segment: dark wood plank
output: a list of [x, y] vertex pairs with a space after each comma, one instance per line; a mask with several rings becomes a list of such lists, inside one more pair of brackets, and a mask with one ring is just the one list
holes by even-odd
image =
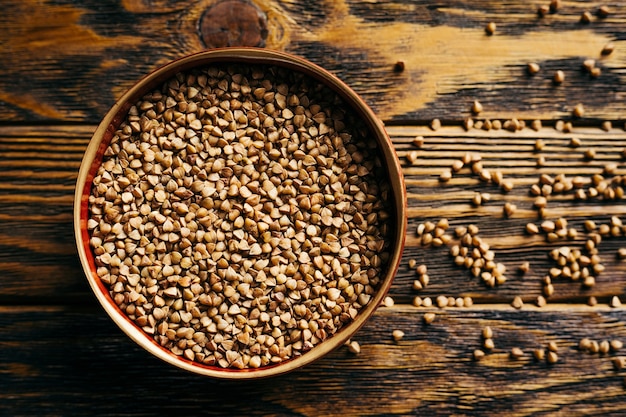
[[[355, 338], [361, 345], [361, 354], [355, 355], [342, 348], [301, 370], [267, 380], [231, 383], [207, 378], [181, 371], [154, 358], [136, 346], [116, 328], [100, 309], [82, 309], [62, 307], [17, 307], [0, 309], [0, 327], [3, 333], [0, 352], [1, 413], [5, 415], [167, 415], [174, 414], [233, 415], [334, 416], [357, 415], [546, 415], [559, 412], [571, 415], [621, 415], [625, 412], [623, 380], [626, 372], [614, 370], [612, 360], [622, 353], [594, 354], [580, 352], [576, 346], [583, 336], [597, 341], [626, 339], [626, 317], [623, 311], [603, 308], [577, 308], [516, 311], [498, 308], [448, 310], [439, 314], [431, 326], [422, 325], [420, 310], [408, 306], [380, 309]], [[495, 347], [480, 363], [472, 360], [472, 351], [481, 346], [481, 331], [486, 324], [493, 328]], [[546, 348], [549, 341], [557, 342], [558, 362], [553, 365], [532, 359], [532, 349]], [[508, 356], [512, 347], [524, 349], [525, 356], [517, 361]], [[406, 335], [399, 343], [392, 340], [390, 332], [401, 328]]]
[[84, 298], [88, 287], [81, 272], [73, 236], [72, 208], [74, 188], [80, 162], [93, 128], [82, 126], [48, 127], [4, 127], [0, 140], [0, 271], [2, 286], [0, 302], [4, 304], [34, 303], [46, 296], [44, 303], [55, 302], [61, 303]]
[[[578, 233], [577, 239], [547, 242], [544, 235], [530, 237], [524, 232], [527, 222], [540, 223], [528, 189], [543, 174], [555, 175], [563, 171], [571, 178], [577, 175], [587, 178], [602, 171], [604, 165], [611, 161], [620, 165], [617, 174], [626, 173], [622, 167], [621, 152], [626, 146], [626, 137], [618, 128], [606, 133], [598, 128], [576, 128], [575, 135], [583, 142], [580, 148], [568, 147], [571, 136], [547, 127], [538, 132], [527, 129], [517, 132], [471, 130], [467, 132], [457, 126], [443, 128], [435, 132], [424, 126], [389, 126], [388, 130], [403, 164], [409, 199], [409, 233], [403, 261], [390, 294], [400, 303], [410, 303], [414, 296], [472, 296], [476, 303], [510, 303], [515, 296], [522, 296], [525, 302], [532, 303], [542, 292], [542, 279], [555, 264], [548, 256], [550, 250], [563, 246], [581, 248], [589, 237], [582, 225], [587, 218], [606, 224], [612, 216], [624, 216], [623, 201], [575, 201], [571, 193], [549, 199], [545, 218], [553, 220], [563, 216]], [[91, 299], [76, 256], [73, 237], [72, 210], [74, 183], [81, 157], [93, 128], [89, 126], [0, 128], [0, 259], [0, 301], [7, 303], [31, 303], [43, 298], [51, 302], [80, 302]], [[455, 265], [446, 248], [422, 247], [415, 233], [418, 223], [447, 218], [452, 227], [474, 224], [480, 228], [480, 234], [496, 253], [496, 260], [505, 264], [509, 272], [507, 282], [495, 289], [488, 288], [465, 269]], [[623, 296], [626, 288], [626, 263], [616, 258], [617, 249], [626, 246], [626, 236], [604, 238], [598, 249], [605, 269], [592, 289], [584, 289], [579, 282], [555, 279], [555, 293], [549, 301], [583, 303], [593, 294], [601, 303], [608, 303], [614, 295]], [[495, 185], [482, 182], [466, 168], [446, 184], [439, 183], [439, 174], [467, 152], [481, 153], [485, 168], [502, 171], [505, 178], [515, 181], [515, 189], [505, 194]], [[411, 286], [417, 275], [407, 266], [411, 259], [428, 266], [431, 284], [419, 293]], [[489, 192], [493, 198], [481, 207], [472, 206], [471, 199], [475, 192]], [[519, 209], [512, 218], [503, 219], [502, 206], [506, 200], [515, 203]], [[596, 159], [586, 162], [581, 155], [590, 146], [598, 150]], [[531, 261], [531, 271], [523, 276], [515, 271], [523, 261]], [[415, 136], [424, 136], [425, 144], [419, 149], [411, 143]], [[532, 149], [538, 137], [546, 144], [539, 154]], [[538, 169], [533, 161], [540, 155], [546, 158], [546, 165]], [[413, 164], [408, 162], [407, 155], [418, 151], [418, 160]]]
[[[266, 16], [268, 33], [264, 43], [267, 48], [284, 50], [304, 57], [330, 70], [361, 94], [383, 119], [402, 121], [428, 120], [434, 117], [457, 121], [469, 114], [469, 106], [474, 99], [482, 100], [487, 116], [552, 119], [569, 116], [572, 107], [580, 100], [586, 105], [588, 122], [596, 122], [604, 119], [621, 120], [626, 109], [622, 98], [626, 92], [622, 78], [626, 57], [623, 52], [625, 10], [617, 4], [611, 4], [612, 13], [605, 19], [593, 18], [589, 24], [581, 24], [578, 19], [583, 11], [595, 12], [603, 2], [564, 3], [557, 13], [539, 19], [534, 3], [511, 4], [490, 0], [476, 2], [449, 0], [435, 3], [402, 0], [365, 2], [346, 0], [320, 5], [314, 1], [298, 2], [273, 0], [258, 3], [258, 9]], [[69, 122], [96, 123], [124, 91], [145, 74], [170, 60], [206, 49], [198, 31], [198, 22], [214, 1], [157, 2], [125, 1], [40, 2], [28, 0], [7, 2], [0, 24], [4, 29], [0, 35], [0, 65], [3, 75], [0, 85], [0, 111], [5, 122]], [[593, 80], [580, 67], [585, 58], [596, 58], [603, 73]], [[539, 63], [543, 70], [532, 78], [526, 74], [525, 67], [530, 60]], [[553, 86], [551, 76], [558, 69], [565, 71], [566, 81], [560, 86]], [[606, 57], [599, 56], [603, 46], [612, 40], [616, 52]], [[487, 36], [483, 28], [490, 20], [498, 24], [495, 36]], [[395, 73], [392, 68], [398, 60], [405, 62], [405, 72]]]
[[[551, 250], [565, 246], [582, 250], [590, 235], [584, 228], [585, 220], [593, 219], [597, 224], [608, 224], [612, 216], [624, 216], [624, 200], [607, 201], [598, 199], [585, 201], [576, 200], [573, 192], [549, 196], [543, 219], [539, 217], [530, 188], [544, 174], [553, 177], [564, 173], [570, 180], [578, 175], [590, 183], [592, 174], [601, 174], [608, 163], [618, 164], [614, 174], [604, 175], [608, 179], [624, 175], [622, 153], [626, 145], [626, 135], [616, 128], [607, 133], [598, 128], [576, 127], [572, 133], [562, 133], [548, 126], [537, 132], [527, 128], [519, 132], [471, 130], [467, 132], [459, 127], [445, 127], [435, 132], [427, 128], [391, 126], [387, 128], [393, 138], [398, 154], [403, 162], [409, 200], [409, 233], [402, 267], [396, 279], [393, 294], [403, 302], [409, 302], [411, 296], [418, 295], [434, 297], [441, 294], [449, 296], [472, 296], [479, 302], [510, 302], [517, 294], [527, 302], [533, 302], [543, 289], [542, 280], [556, 263], [548, 257]], [[496, 261], [506, 264], [508, 281], [498, 289], [486, 290], [480, 280], [472, 277], [465, 268], [455, 266], [448, 247], [424, 248], [415, 232], [418, 225], [427, 221], [436, 222], [443, 218], [448, 219], [451, 231], [458, 226], [478, 225], [481, 236], [496, 253]], [[620, 283], [626, 264], [616, 257], [618, 249], [626, 245], [623, 233], [618, 236], [606, 236], [597, 248], [606, 270], [597, 277], [596, 285], [590, 289], [583, 288], [580, 283], [564, 279], [555, 279], [555, 293], [551, 300], [560, 302], [569, 301], [584, 302], [591, 295], [606, 303], [614, 295], [622, 296], [625, 284]], [[468, 152], [481, 155], [483, 166], [492, 172], [499, 171], [516, 186], [506, 193], [498, 185], [483, 182], [467, 166], [446, 183], [439, 181], [439, 175]], [[555, 221], [563, 217], [578, 233], [576, 238], [548, 242], [545, 233], [530, 237], [525, 230], [527, 223], [541, 224], [545, 220]], [[407, 265], [411, 259], [428, 266], [431, 284], [419, 293], [411, 290], [411, 283], [417, 276]], [[471, 202], [475, 193], [489, 193], [492, 200], [478, 207]], [[502, 207], [507, 201], [519, 207], [511, 218], [505, 218]], [[521, 275], [517, 268], [525, 261], [531, 262], [531, 271]], [[583, 153], [590, 148], [597, 150], [596, 159], [586, 160]], [[422, 136], [425, 143], [420, 149], [411, 143], [416, 136]], [[569, 146], [572, 137], [580, 139], [582, 145], [576, 148]], [[536, 139], [545, 143], [541, 151], [535, 150]], [[539, 157], [545, 157], [546, 163], [539, 168], [536, 162]], [[418, 155], [412, 164], [408, 158], [411, 154]]]

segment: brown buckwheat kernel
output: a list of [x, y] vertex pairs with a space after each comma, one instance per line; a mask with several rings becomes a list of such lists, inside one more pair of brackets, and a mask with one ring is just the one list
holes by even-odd
[[215, 65], [178, 74], [138, 100], [113, 135], [93, 180], [89, 204], [89, 232], [98, 276], [122, 311], [156, 342], [174, 354], [207, 365], [228, 368], [255, 368], [278, 363], [301, 355], [321, 343], [354, 318], [374, 297], [387, 263], [388, 186], [374, 140], [360, 120], [348, 110], [339, 97], [306, 75], [271, 66]]

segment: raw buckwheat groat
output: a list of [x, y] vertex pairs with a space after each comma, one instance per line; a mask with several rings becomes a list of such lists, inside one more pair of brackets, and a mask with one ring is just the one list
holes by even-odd
[[93, 181], [90, 198], [88, 227], [98, 275], [121, 311], [162, 346], [191, 361], [222, 367], [257, 368], [301, 355], [353, 320], [379, 287], [388, 259], [389, 184], [376, 142], [365, 127], [335, 93], [303, 74], [271, 66], [216, 65], [178, 74], [134, 104], [110, 141]]

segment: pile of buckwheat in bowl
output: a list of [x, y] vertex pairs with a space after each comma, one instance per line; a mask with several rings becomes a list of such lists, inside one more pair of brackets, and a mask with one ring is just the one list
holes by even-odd
[[338, 80], [304, 60], [286, 54], [253, 49], [227, 49], [195, 55], [166, 66], [131, 89], [106, 116], [87, 150], [77, 185], [77, 239], [81, 259], [91, 286], [108, 313], [129, 336], [158, 357], [191, 371], [230, 378], [265, 376], [292, 370], [322, 356], [348, 339], [371, 315], [388, 290], [400, 260], [406, 225], [404, 212], [406, 196], [399, 165], [383, 128], [366, 106]]

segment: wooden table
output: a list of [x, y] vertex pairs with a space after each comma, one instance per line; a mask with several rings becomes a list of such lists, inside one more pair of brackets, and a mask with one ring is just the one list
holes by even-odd
[[[479, 1], [282, 1], [278, 0], [122, 1], [7, 1], [0, 19], [0, 320], [0, 415], [244, 415], [248, 416], [465, 415], [625, 415], [626, 405], [622, 352], [590, 353], [577, 347], [585, 337], [606, 348], [604, 341], [626, 341], [625, 309], [610, 306], [613, 296], [624, 297], [626, 263], [616, 255], [626, 241], [619, 227], [596, 247], [603, 270], [590, 288], [562, 276], [552, 278], [554, 292], [543, 307], [536, 307], [537, 298], [547, 290], [543, 278], [557, 265], [548, 255], [554, 248], [584, 249], [591, 235], [584, 227], [585, 219], [608, 225], [612, 217], [625, 215], [621, 199], [576, 199], [573, 191], [549, 195], [541, 220], [530, 191], [541, 175], [575, 177], [588, 197], [594, 173], [609, 179], [626, 173], [624, 165], [626, 98], [626, 3], [610, 2], [607, 17], [597, 12], [604, 3], [563, 1], [559, 10], [539, 17], [536, 7], [550, 3]], [[115, 100], [141, 76], [176, 57], [226, 44], [260, 45], [301, 55], [331, 71], [356, 90], [385, 122], [404, 167], [409, 198], [409, 234], [403, 260], [390, 294], [396, 305], [381, 308], [355, 337], [362, 349], [359, 355], [342, 348], [301, 370], [267, 380], [231, 383], [186, 373], [158, 361], [129, 340], [109, 319], [90, 292], [78, 261], [73, 238], [72, 209], [75, 181], [81, 157], [98, 122]], [[447, 246], [423, 246], [415, 230], [421, 223], [447, 218], [452, 228], [474, 224], [506, 270], [507, 281], [492, 288], [453, 261]], [[443, 183], [438, 177], [468, 152], [482, 155], [483, 168], [501, 172], [515, 187], [508, 193], [465, 168]], [[546, 233], [527, 235], [525, 224], [565, 218], [577, 237], [548, 241]], [[413, 298], [472, 297], [473, 307], [414, 307]], [[421, 292], [411, 288], [417, 276], [410, 261], [427, 265], [430, 282]], [[482, 330], [488, 325], [493, 331], [494, 348], [477, 362], [472, 354], [483, 346]], [[534, 358], [533, 353], [552, 342], [558, 347], [556, 364]], [[510, 127], [514, 118], [525, 128], [486, 130], [486, 120]], [[602, 72], [594, 77], [581, 67], [591, 57]], [[476, 193], [490, 193], [491, 199], [478, 207], [471, 202]], [[506, 201], [518, 208], [509, 218], [502, 214]], [[541, 71], [530, 76], [526, 64], [536, 61]], [[498, 26], [491, 37], [483, 30], [490, 21]], [[562, 84], [552, 82], [557, 69], [565, 73]], [[473, 100], [481, 101], [483, 112], [472, 114]], [[437, 314], [432, 325], [422, 321], [426, 312]], [[585, 107], [581, 118], [571, 113], [579, 102]], [[525, 302], [519, 310], [510, 305], [517, 295]], [[517, 268], [527, 260], [531, 269], [522, 275]], [[403, 330], [404, 338], [394, 341], [392, 330]], [[523, 350], [522, 358], [511, 358], [513, 347]], [[464, 129], [465, 118], [483, 123]], [[609, 55], [600, 53], [609, 42], [615, 48]], [[440, 119], [442, 128], [431, 129], [432, 119]], [[607, 185], [620, 195], [618, 180]], [[579, 21], [585, 11], [590, 13], [589, 23]], [[595, 158], [584, 158], [589, 149], [595, 150]], [[536, 130], [530, 127], [535, 119], [543, 124]], [[422, 135], [423, 146], [413, 144]], [[394, 66], [402, 60], [403, 72]], [[587, 305], [592, 296], [598, 305]]]

